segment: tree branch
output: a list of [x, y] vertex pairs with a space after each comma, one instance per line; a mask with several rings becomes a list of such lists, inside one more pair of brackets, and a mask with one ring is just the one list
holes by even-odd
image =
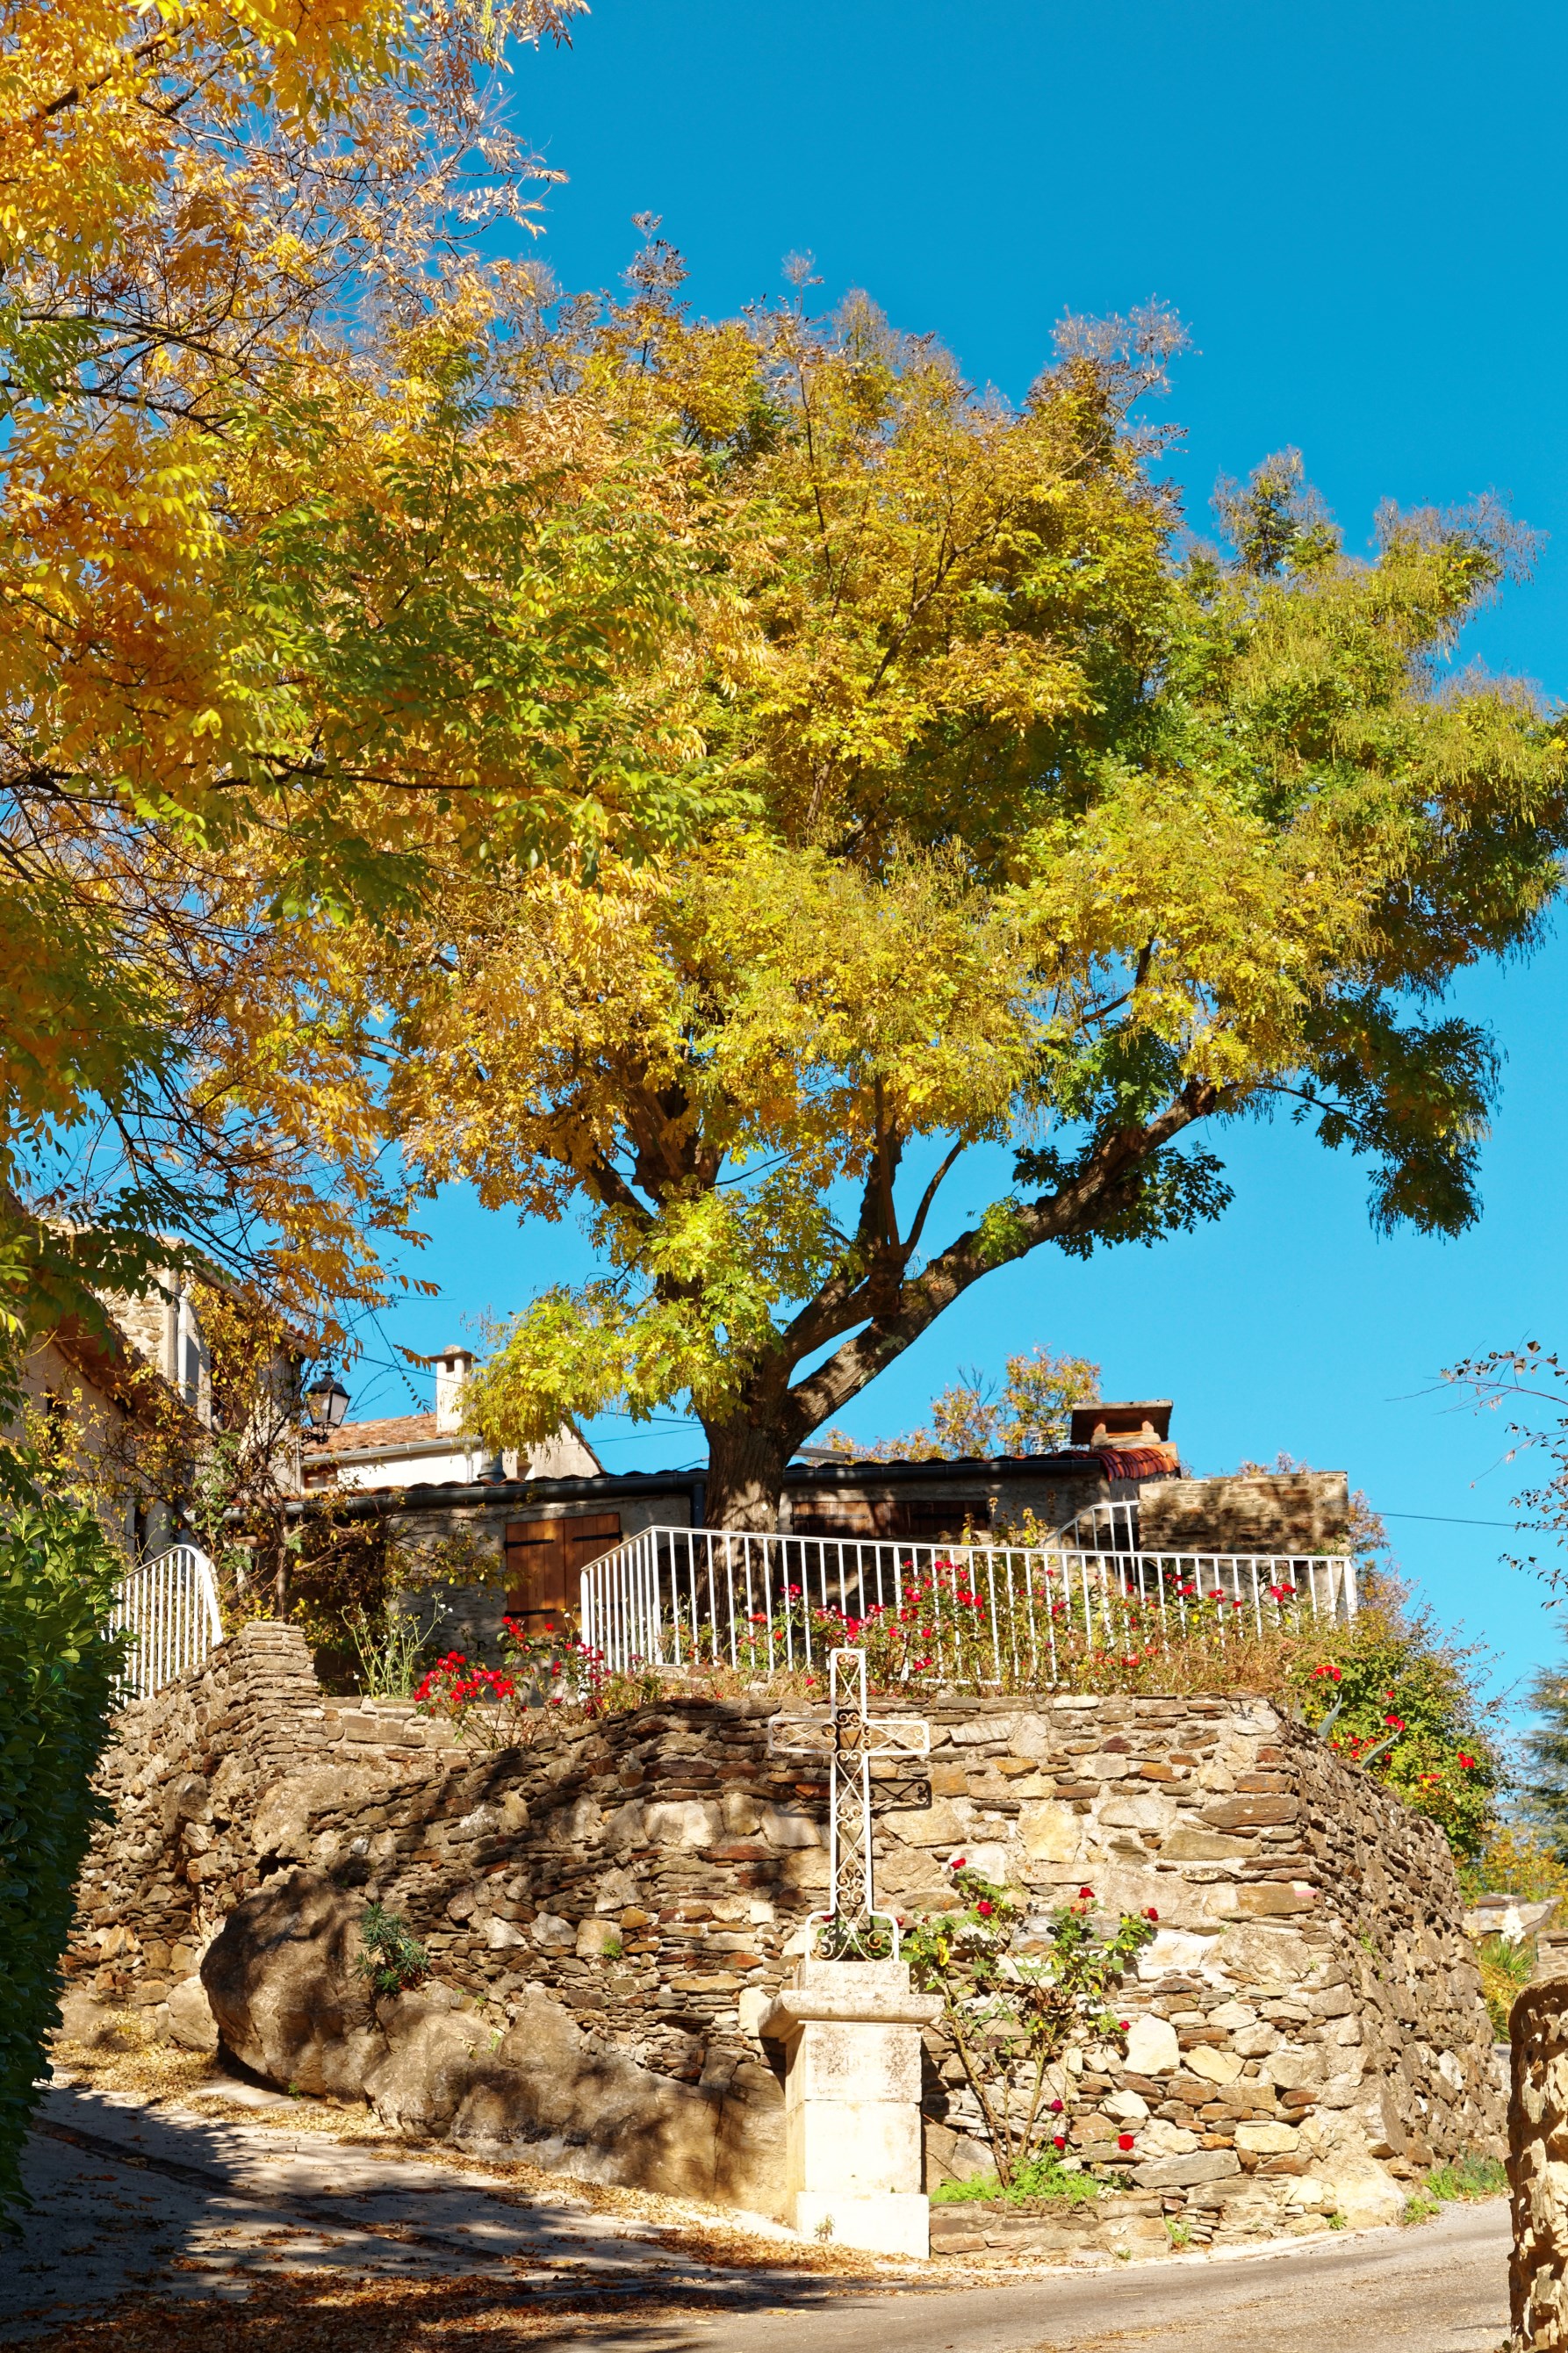
[[[1117, 1208], [1133, 1200], [1139, 1170], [1152, 1155], [1195, 1121], [1215, 1112], [1221, 1099], [1218, 1088], [1193, 1080], [1156, 1119], [1137, 1129], [1114, 1131], [1101, 1139], [1082, 1171], [1056, 1193], [1019, 1206], [1013, 1230], [1005, 1242], [975, 1227], [957, 1238], [914, 1280], [901, 1284], [893, 1311], [878, 1313], [823, 1365], [787, 1393], [805, 1429], [816, 1428], [838, 1410], [927, 1328], [965, 1289], [998, 1266], [1016, 1261], [1041, 1244], [1084, 1231]], [[813, 1309], [807, 1308], [790, 1329], [811, 1328]]]

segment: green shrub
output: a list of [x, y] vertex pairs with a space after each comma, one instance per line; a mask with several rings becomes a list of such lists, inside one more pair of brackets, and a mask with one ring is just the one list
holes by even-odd
[[44, 1490], [35, 1460], [0, 1443], [0, 2215], [25, 2205], [18, 2160], [45, 2064], [46, 2040], [58, 2021], [59, 1958], [70, 1931], [76, 1882], [101, 1803], [90, 1785], [104, 1744], [121, 1662], [121, 1645], [104, 1631], [110, 1608], [124, 1567], [90, 1512], [76, 1499]]
[[359, 1957], [359, 1968], [370, 1978], [377, 1995], [390, 1995], [417, 1987], [428, 1973], [428, 1957], [424, 1947], [413, 1937], [401, 1915], [386, 1913], [379, 1904], [372, 1901], [362, 1915], [360, 1931], [363, 1950]]
[[1041, 2200], [1053, 2200], [1073, 2205], [1094, 2203], [1105, 2187], [1087, 2171], [1065, 2168], [1052, 2154], [1019, 2164], [1010, 2183], [1004, 2186], [994, 2173], [942, 2184], [931, 2193], [932, 2203], [1001, 2202], [1016, 2206]]
[[1429, 2174], [1425, 2187], [1439, 2202], [1471, 2201], [1507, 2193], [1509, 2186], [1506, 2166], [1500, 2158], [1471, 2151], [1437, 2168]]
[[1509, 2188], [1506, 2167], [1498, 2158], [1468, 2152], [1433, 2169], [1406, 2200], [1401, 2221], [1408, 2226], [1436, 2219], [1446, 2202], [1472, 2202], [1505, 2194]]
[[1511, 1944], [1497, 1934], [1480, 1938], [1475, 1950], [1483, 1994], [1497, 2040], [1506, 2042], [1510, 2035], [1510, 2015], [1513, 2003], [1533, 1975], [1537, 1956], [1535, 1938], [1528, 1936]]

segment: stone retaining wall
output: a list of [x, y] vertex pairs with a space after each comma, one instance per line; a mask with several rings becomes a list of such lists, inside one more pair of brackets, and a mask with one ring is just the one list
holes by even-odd
[[1510, 2263], [1511, 2345], [1523, 2353], [1563, 2353], [1568, 2347], [1568, 2188], [1562, 2156], [1568, 2129], [1568, 1980], [1560, 1976], [1528, 1986], [1515, 2000], [1510, 2015], [1511, 2084], [1509, 2126], [1513, 2242]]
[[[1157, 1909], [1161, 1929], [1123, 1995], [1129, 2049], [1075, 2054], [1066, 2122], [1071, 2149], [1124, 2180], [1131, 2196], [1103, 2210], [1130, 2238], [1205, 2243], [1393, 2217], [1415, 2170], [1469, 2147], [1496, 2147], [1502, 2116], [1489, 2069], [1492, 2039], [1442, 1836], [1262, 1701], [1043, 1696], [1030, 1703], [933, 1699], [931, 1799], [880, 1817], [879, 1877], [883, 1900], [909, 1914], [944, 1905], [952, 1852], [1029, 1894], [1040, 1917], [1087, 1883], [1110, 1911]], [[544, 2000], [641, 2102], [720, 2102], [750, 2154], [711, 2193], [765, 2205], [781, 2101], [774, 2054], [755, 2038], [756, 2019], [806, 1944], [805, 1917], [826, 1888], [826, 1791], [812, 1767], [768, 1753], [769, 1696], [681, 1700], [592, 1722], [544, 1713], [531, 1747], [477, 1756], [407, 1710], [325, 1702], [293, 1630], [253, 1625], [173, 1690], [126, 1711], [104, 1777], [116, 1810], [89, 1861], [68, 1966], [84, 1990], [157, 2014], [237, 1902], [298, 1864], [405, 1915], [452, 1996], [484, 2000], [500, 2034]], [[928, 2182], [975, 2172], [984, 2155], [957, 2063], [931, 2038], [925, 2105]], [[566, 2133], [550, 2126], [551, 2160], [618, 2178], [613, 2135], [587, 2112]], [[1024, 2224], [973, 2207], [937, 2208], [939, 2246], [1006, 2242]], [[506, 2132], [530, 2137], [513, 2102]]]

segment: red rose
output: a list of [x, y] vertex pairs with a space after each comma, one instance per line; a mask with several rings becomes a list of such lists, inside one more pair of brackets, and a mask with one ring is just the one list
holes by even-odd
[[1123, 2034], [1129, 2032], [1130, 2021], [1122, 2020], [1118, 2021], [1118, 2031]]
[[1124, 2132], [1118, 2136], [1118, 2147], [1122, 2151], [1131, 2151], [1135, 2145], [1133, 2134]]

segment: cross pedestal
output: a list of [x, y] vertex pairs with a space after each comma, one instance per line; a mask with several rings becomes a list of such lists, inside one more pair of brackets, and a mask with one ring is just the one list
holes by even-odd
[[929, 2202], [922, 2189], [921, 2027], [934, 2023], [942, 2010], [939, 1999], [912, 1991], [908, 1966], [899, 1961], [806, 1961], [797, 1963], [795, 1984], [782, 1989], [760, 2021], [760, 2033], [785, 2045], [786, 2173], [794, 2225], [802, 2233], [874, 2252], [924, 2257], [930, 2253]]
[[877, 1910], [873, 1862], [873, 1762], [908, 1765], [929, 1753], [929, 1725], [915, 1719], [869, 1716], [865, 1653], [847, 1649], [830, 1654], [830, 1710], [826, 1718], [775, 1720], [768, 1734], [772, 1753], [830, 1760], [830, 1909], [813, 1917], [830, 1931], [840, 1953], [891, 1948], [892, 1958], [805, 1959], [762, 2016], [759, 2032], [785, 2045], [786, 2168], [792, 2218], [798, 2232], [868, 2251], [925, 2257], [930, 2252], [929, 2202], [923, 2192], [921, 2030], [941, 2016], [940, 2000], [913, 1992], [908, 1966], [898, 1959], [899, 1923]]

